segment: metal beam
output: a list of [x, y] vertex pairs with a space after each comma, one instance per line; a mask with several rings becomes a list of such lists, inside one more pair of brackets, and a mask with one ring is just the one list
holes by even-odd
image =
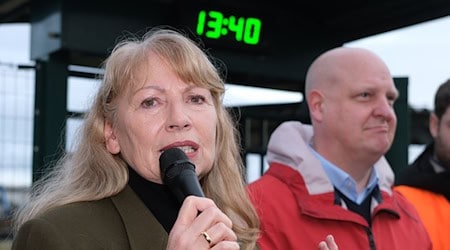
[[68, 66], [65, 62], [51, 61], [37, 61], [36, 66], [35, 106], [34, 129], [33, 166], [33, 181], [35, 181], [43, 176], [47, 171], [50, 166], [64, 151], [63, 145], [67, 111], [66, 105], [67, 93]]

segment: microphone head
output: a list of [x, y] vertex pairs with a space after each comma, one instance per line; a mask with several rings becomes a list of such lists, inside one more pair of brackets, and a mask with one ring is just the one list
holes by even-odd
[[160, 165], [160, 172], [163, 183], [167, 185], [172, 191], [179, 201], [182, 203], [185, 197], [189, 195], [193, 195], [201, 197], [204, 197], [204, 195], [198, 180], [195, 170], [195, 165], [191, 162], [187, 156], [181, 149], [177, 148], [170, 148], [162, 153], [159, 159]]
[[177, 148], [169, 148], [163, 152], [159, 158], [159, 165], [161, 169], [165, 171], [168, 167], [177, 161], [183, 160], [185, 161], [189, 161], [189, 159], [185, 153], [181, 149]]
[[161, 155], [159, 159], [160, 163], [160, 171], [161, 177], [164, 183], [170, 186], [175, 182], [178, 182], [180, 175], [193, 174], [196, 176], [195, 170], [195, 166], [189, 159], [185, 153], [181, 149], [177, 148], [171, 148], [164, 151]]

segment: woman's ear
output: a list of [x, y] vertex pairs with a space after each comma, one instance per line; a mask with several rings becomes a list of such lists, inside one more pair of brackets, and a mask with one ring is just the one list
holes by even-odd
[[323, 96], [321, 92], [317, 90], [314, 89], [310, 91], [308, 98], [308, 104], [310, 115], [312, 120], [321, 122], [323, 118]]
[[436, 138], [438, 133], [439, 125], [439, 119], [435, 113], [433, 112], [430, 113], [429, 124], [429, 131], [433, 138]]
[[116, 137], [112, 123], [105, 119], [104, 126], [104, 134], [105, 144], [108, 151], [112, 154], [118, 154], [120, 151], [120, 145], [117, 137]]

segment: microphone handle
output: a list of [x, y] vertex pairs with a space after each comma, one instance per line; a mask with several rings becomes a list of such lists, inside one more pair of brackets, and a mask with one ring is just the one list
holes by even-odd
[[192, 195], [200, 197], [205, 197], [202, 189], [198, 181], [198, 178], [194, 170], [184, 169], [178, 175], [174, 177], [174, 179], [168, 181], [167, 184], [181, 204], [187, 196]]

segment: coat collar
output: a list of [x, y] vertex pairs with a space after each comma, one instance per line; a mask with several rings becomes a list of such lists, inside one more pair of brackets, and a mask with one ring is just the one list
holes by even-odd
[[131, 249], [147, 249], [151, 248], [158, 249], [165, 249], [167, 245], [168, 235], [167, 233], [151, 212], [146, 207], [128, 185], [119, 193], [111, 198], [122, 219], [130, 244]]
[[[288, 121], [281, 124], [272, 134], [268, 143], [267, 160], [270, 164], [274, 162], [289, 166], [297, 171], [303, 176], [306, 187], [310, 194], [320, 194], [333, 191], [334, 189], [323, 168], [311, 167], [312, 166], [320, 166], [321, 162], [313, 154], [308, 147], [308, 143], [312, 140], [313, 134], [313, 130], [311, 125], [301, 123], [297, 121]], [[386, 159], [382, 156], [374, 165], [378, 175], [379, 179], [378, 183], [380, 190], [385, 192], [390, 195], [392, 194], [392, 187], [394, 180], [394, 174]]]

